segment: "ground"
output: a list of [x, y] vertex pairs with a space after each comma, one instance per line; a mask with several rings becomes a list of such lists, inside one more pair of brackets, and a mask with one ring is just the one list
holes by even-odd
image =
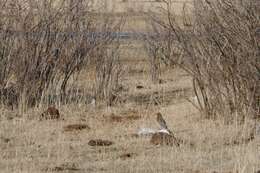
[[[191, 104], [189, 100], [196, 102], [192, 88], [191, 77], [179, 68], [164, 68], [161, 77], [163, 82], [159, 84], [152, 83], [147, 60], [148, 57], [140, 43], [133, 43], [121, 50], [125, 73], [122, 82], [123, 91], [126, 101], [109, 107], [102, 105], [97, 106], [81, 104], [56, 105], [63, 119], [57, 120], [45, 120], [39, 121], [39, 117], [46, 108], [46, 106], [31, 109], [25, 113], [18, 110], [12, 110], [1, 107], [0, 112], [0, 172], [7, 173], [13, 172], [28, 173], [46, 173], [50, 172], [71, 173], [80, 173], [97, 172], [112, 173], [116, 172], [123, 173], [129, 172], [152, 173], [162, 172], [185, 173], [254, 173], [260, 170], [260, 137], [249, 138], [252, 124], [250, 120], [243, 124], [227, 124], [220, 120], [210, 120], [203, 118], [202, 114]], [[151, 136], [137, 136], [138, 130], [142, 128], [148, 128], [159, 129], [156, 119], [157, 112], [161, 112], [169, 127], [178, 138], [187, 141], [178, 147], [174, 146], [155, 146], [150, 143]], [[91, 71], [86, 71], [79, 76], [78, 85], [82, 88], [88, 88], [88, 81], [93, 80]], [[138, 16], [126, 23], [126, 31], [144, 27], [143, 18], [135, 20]], [[109, 146], [90, 146], [88, 141], [96, 139], [108, 140], [113, 143]], [[81, 128], [77, 126], [76, 130], [67, 125], [76, 125], [86, 125]], [[138, 90], [137, 85], [144, 86]]]
[[[33, 109], [20, 116], [19, 112], [3, 109], [0, 124], [0, 172], [73, 172], [78, 173], [91, 172], [164, 172], [211, 173], [216, 172], [220, 173], [253, 172], [260, 168], [260, 144], [258, 138], [245, 141], [249, 128], [245, 125], [232, 124], [228, 125], [219, 120], [208, 120], [201, 118], [200, 112], [187, 100], [194, 97], [191, 86], [191, 78], [178, 68], [164, 71], [162, 77], [164, 84], [153, 84], [149, 79], [149, 74], [145, 72], [140, 72], [142, 65], [133, 65], [138, 62], [132, 62], [131, 68], [122, 85], [127, 91], [129, 100], [125, 103], [111, 107], [87, 105], [69, 105], [58, 107], [65, 120], [53, 120], [39, 121], [38, 118], [44, 108]], [[167, 122], [169, 127], [178, 137], [188, 142], [179, 147], [161, 146], [155, 146], [150, 143], [150, 137], [139, 137], [135, 135], [141, 127], [158, 129], [155, 116], [157, 112], [161, 112]], [[91, 146], [87, 143], [93, 139], [111, 140], [113, 144], [109, 146]], [[86, 124], [89, 128], [77, 130], [65, 130], [64, 127], [71, 124]], [[152, 97], [157, 90], [158, 94], [159, 105], [154, 104]], [[141, 89], [136, 88], [137, 84], [145, 87]], [[242, 141], [235, 142], [241, 135]], [[119, 120], [114, 117], [121, 116]]]

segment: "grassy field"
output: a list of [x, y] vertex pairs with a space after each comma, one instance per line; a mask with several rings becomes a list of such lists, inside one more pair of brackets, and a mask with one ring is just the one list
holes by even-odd
[[[128, 52], [129, 57], [124, 59], [128, 70], [123, 81], [124, 94], [127, 99], [125, 103], [111, 107], [101, 106], [97, 107], [81, 105], [68, 105], [59, 107], [64, 120], [37, 121], [39, 116], [45, 108], [33, 109], [24, 115], [19, 115], [18, 111], [1, 110], [0, 133], [0, 172], [76, 172], [80, 173], [87, 172], [160, 172], [209, 173], [215, 172], [219, 173], [254, 172], [260, 167], [259, 158], [259, 138], [251, 141], [246, 141], [249, 131], [247, 126], [250, 122], [243, 126], [234, 124], [230, 125], [225, 124], [221, 121], [205, 120], [201, 119], [199, 112], [186, 100], [193, 97], [191, 86], [191, 78], [179, 69], [165, 69], [162, 76], [163, 84], [152, 84], [149, 79], [149, 71], [140, 59], [140, 54], [145, 61], [144, 52]], [[135, 137], [138, 130], [145, 127], [159, 129], [154, 117], [157, 112], [161, 112], [169, 125], [179, 138], [189, 141], [179, 147], [161, 146], [155, 146], [150, 143], [150, 137]], [[113, 141], [113, 145], [105, 147], [89, 146], [88, 142], [93, 139], [104, 139]], [[64, 127], [71, 124], [88, 124], [89, 129], [65, 131]], [[81, 86], [86, 87], [88, 79], [86, 74], [82, 74]], [[128, 118], [118, 121], [112, 116], [128, 117], [136, 116], [139, 118]], [[153, 98], [158, 100], [159, 104], [155, 106]], [[142, 85], [144, 89], [137, 89], [136, 85]], [[241, 143], [237, 141], [240, 134], [242, 134]]]
[[[162, 82], [158, 84], [152, 83], [149, 69], [148, 56], [141, 44], [137, 42], [132, 42], [123, 46], [120, 53], [124, 71], [121, 95], [125, 99], [116, 105], [109, 107], [102, 105], [82, 104], [56, 105], [63, 119], [38, 121], [41, 113], [46, 110], [46, 106], [31, 109], [25, 113], [0, 107], [0, 173], [48, 173], [52, 172], [67, 173], [87, 173], [92, 172], [117, 173], [155, 173], [159, 172], [188, 173], [259, 173], [260, 167], [260, 136], [256, 136], [254, 139], [250, 139], [251, 127], [254, 122], [248, 120], [243, 124], [227, 124], [220, 120], [207, 120], [202, 118], [200, 113], [188, 100], [196, 101], [192, 88], [192, 78], [179, 68], [163, 68], [161, 78]], [[160, 129], [155, 117], [157, 112], [161, 112], [169, 127], [178, 138], [187, 141], [178, 147], [174, 146], [156, 146], [150, 143], [151, 136], [137, 136], [139, 129], [144, 128]], [[92, 69], [87, 69], [79, 75], [72, 85], [85, 90], [91, 89], [90, 83], [94, 80]], [[126, 31], [132, 30], [139, 31], [145, 30], [145, 17], [128, 15], [125, 27]], [[113, 143], [109, 146], [90, 146], [89, 141], [96, 139], [108, 140]], [[86, 125], [84, 129], [78, 128], [74, 129], [67, 126], [74, 125]], [[121, 7], [116, 7], [120, 13]], [[143, 8], [147, 8], [144, 3]]]

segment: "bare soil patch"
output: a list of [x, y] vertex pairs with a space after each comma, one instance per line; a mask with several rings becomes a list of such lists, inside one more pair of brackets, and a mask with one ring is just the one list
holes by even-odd
[[40, 117], [40, 120], [46, 120], [59, 119], [61, 118], [60, 113], [58, 109], [52, 106], [50, 107], [48, 107], [47, 110], [42, 113]]
[[112, 114], [109, 116], [109, 120], [112, 122], [128, 122], [141, 119], [142, 118], [138, 115], [118, 115]]
[[85, 129], [90, 130], [90, 127], [88, 125], [84, 124], [71, 124], [64, 126], [63, 129], [65, 132], [80, 131]]
[[90, 140], [88, 143], [88, 145], [93, 146], [109, 146], [115, 143], [113, 142], [108, 140], [98, 139], [93, 139], [95, 140]]

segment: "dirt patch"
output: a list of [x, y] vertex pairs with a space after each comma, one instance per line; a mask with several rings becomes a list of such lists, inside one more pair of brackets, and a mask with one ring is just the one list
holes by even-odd
[[90, 140], [88, 143], [88, 145], [93, 146], [109, 146], [115, 143], [111, 142], [113, 141], [98, 139], [93, 139], [95, 140]]
[[134, 121], [138, 120], [142, 118], [139, 114], [135, 109], [127, 109], [129, 110], [122, 111], [119, 113], [112, 113], [104, 116], [105, 120], [113, 123], [114, 122], [118, 123], [119, 122], [123, 122], [125, 123]]
[[85, 129], [90, 130], [90, 127], [88, 125], [84, 124], [69, 124], [71, 125], [67, 125], [63, 127], [63, 129], [65, 132], [80, 131]]
[[109, 116], [109, 120], [112, 122], [127, 122], [141, 119], [141, 117], [137, 115], [126, 115], [122, 116], [124, 115], [118, 115], [112, 114]]
[[48, 109], [41, 114], [40, 119], [41, 120], [45, 120], [60, 119], [61, 117], [59, 111], [57, 108], [50, 106], [52, 107], [48, 107]]

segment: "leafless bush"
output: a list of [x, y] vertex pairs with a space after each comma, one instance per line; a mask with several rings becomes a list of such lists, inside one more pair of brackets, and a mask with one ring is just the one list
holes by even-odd
[[102, 54], [96, 57], [96, 77], [95, 94], [95, 98], [99, 101], [103, 101], [108, 105], [112, 106], [111, 105], [117, 102], [119, 98], [118, 92], [120, 89], [120, 79], [123, 71], [122, 64], [120, 64], [119, 54], [118, 53], [119, 45], [115, 43], [115, 45], [109, 46], [109, 47], [98, 51]]
[[161, 26], [168, 29], [174, 39], [177, 40], [183, 51], [184, 63], [178, 65], [188, 72], [193, 78], [193, 87], [198, 100], [198, 107], [206, 117], [211, 118], [219, 116], [223, 116], [228, 120], [236, 119], [241, 121], [247, 116], [259, 117], [259, 95], [260, 91], [259, 58], [259, 45], [256, 32], [260, 25], [259, 21], [260, 11], [258, 2], [254, 0], [236, 0], [232, 1], [218, 0], [195, 0], [193, 6], [193, 14], [194, 19], [192, 23], [193, 27], [187, 27], [178, 22], [177, 18], [172, 9], [172, 5], [170, 1], [166, 1], [167, 7], [164, 12], [166, 15], [167, 20], [156, 22]]
[[[51, 1], [27, 2], [21, 1], [11, 1], [8, 0], [0, 3], [0, 40], [0, 65], [1, 69], [0, 80], [1, 86], [0, 90], [2, 95], [6, 95], [6, 85], [11, 76], [15, 76], [16, 80], [15, 85], [15, 95], [14, 99], [18, 99], [14, 102], [23, 101], [23, 105], [32, 106], [37, 105], [46, 95], [47, 91], [54, 87], [60, 92], [60, 99], [63, 100], [66, 95], [66, 87], [68, 82], [72, 75], [80, 71], [92, 61], [92, 56], [96, 49], [107, 45], [112, 41], [109, 35], [104, 35], [100, 33], [105, 33], [120, 26], [105, 17], [97, 21], [91, 14], [91, 7], [89, 1], [85, 0], [75, 1], [68, 1], [66, 0], [57, 2]], [[7, 96], [3, 96], [1, 100], [5, 100]]]
[[151, 13], [152, 14], [149, 14], [151, 20], [149, 21], [147, 30], [150, 31], [145, 35], [144, 40], [144, 45], [146, 50], [148, 54], [149, 62], [150, 63], [152, 80], [154, 82], [158, 82], [160, 78], [161, 72], [161, 67], [164, 66], [173, 68], [177, 65], [175, 64], [177, 63], [181, 64], [182, 59], [181, 59], [179, 47], [176, 41], [173, 39], [171, 34], [167, 28], [165, 28], [157, 23], [159, 22], [155, 14]]
[[156, 83], [157, 82], [159, 81], [161, 73], [161, 68], [160, 70], [161, 65], [161, 61], [160, 50], [162, 47], [159, 43], [161, 43], [157, 41], [159, 40], [153, 40], [154, 37], [151, 36], [147, 34], [147, 37], [145, 37], [145, 47], [148, 54], [148, 60], [150, 64], [150, 71], [152, 79], [152, 81]]

